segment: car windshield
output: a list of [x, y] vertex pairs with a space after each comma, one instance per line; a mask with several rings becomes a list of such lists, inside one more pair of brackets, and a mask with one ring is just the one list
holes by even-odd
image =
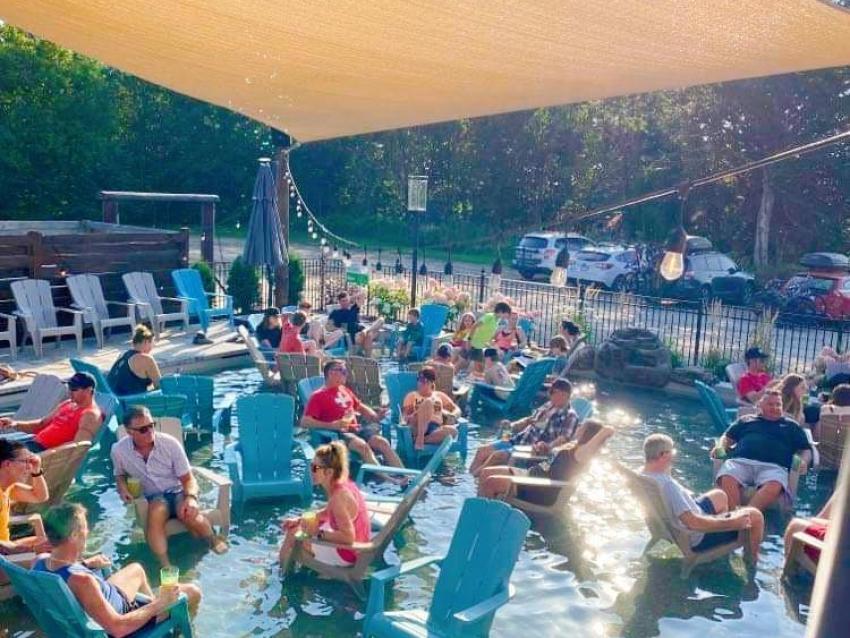
[[575, 259], [581, 261], [600, 262], [608, 260], [610, 258], [610, 254], [593, 251], [582, 251], [576, 254]]
[[801, 275], [790, 278], [787, 285], [787, 289], [804, 291], [811, 294], [824, 294], [829, 292], [833, 288], [834, 280], [825, 278], [814, 277]]
[[527, 236], [522, 238], [520, 242], [519, 246], [523, 248], [534, 249], [541, 249], [546, 248], [548, 243], [547, 239], [541, 237], [531, 236]]

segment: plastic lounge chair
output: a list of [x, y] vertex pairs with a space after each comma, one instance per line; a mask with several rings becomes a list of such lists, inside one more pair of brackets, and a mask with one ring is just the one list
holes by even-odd
[[38, 374], [33, 380], [22, 400], [21, 404], [11, 417], [14, 420], [26, 421], [40, 419], [47, 415], [63, 401], [68, 397], [67, 385], [58, 377], [51, 374]]
[[511, 475], [511, 485], [532, 488], [536, 490], [557, 491], [556, 501], [549, 505], [545, 505], [525, 500], [515, 495], [509, 495], [504, 498], [505, 502], [527, 513], [547, 515], [556, 514], [565, 509], [576, 487], [575, 483], [521, 475]]
[[738, 382], [743, 374], [747, 372], [747, 367], [745, 363], [738, 362], [727, 365], [725, 369], [726, 374], [733, 388], [737, 391]]
[[687, 578], [694, 567], [726, 556], [741, 547], [747, 548], [749, 541], [749, 530], [741, 530], [736, 540], [697, 553], [691, 548], [687, 534], [674, 525], [672, 513], [663, 498], [657, 482], [653, 479], [642, 475], [614, 461], [615, 467], [624, 477], [630, 490], [641, 504], [651, 537], [643, 551], [645, 555], [659, 540], [666, 540], [677, 546], [683, 555], [683, 563], [681, 573], [682, 578]]
[[441, 391], [454, 399], [458, 403], [464, 403], [468, 397], [471, 387], [467, 384], [456, 385], [455, 380], [455, 370], [453, 365], [433, 362], [429, 363], [421, 362], [414, 362], [407, 366], [409, 371], [417, 373], [426, 365], [434, 369], [437, 377], [435, 386], [437, 390]]
[[188, 299], [188, 312], [190, 316], [196, 316], [204, 332], [208, 330], [211, 320], [217, 318], [227, 318], [230, 326], [233, 326], [233, 298], [229, 295], [220, 295], [224, 301], [224, 305], [218, 308], [212, 307], [210, 300], [220, 296], [215, 293], [204, 291], [203, 284], [199, 271], [191, 268], [173, 270], [171, 275], [180, 298]]
[[[95, 275], [91, 274], [69, 275], [66, 281], [73, 300], [73, 308], [84, 312], [83, 318], [84, 324], [91, 325], [96, 338], [98, 347], [102, 348], [104, 344], [104, 333], [109, 333], [113, 327], [128, 326], [131, 332], [135, 326], [135, 303], [129, 303], [105, 300], [100, 279]], [[110, 306], [115, 307], [117, 311], [110, 313]]]
[[820, 454], [821, 469], [836, 471], [840, 468], [847, 438], [847, 433], [850, 429], [850, 413], [843, 413], [837, 412], [824, 406], [821, 412], [819, 427], [819, 441], [818, 446]]
[[441, 304], [426, 304], [420, 307], [420, 321], [423, 327], [424, 338], [422, 346], [412, 346], [410, 356], [411, 360], [422, 360], [427, 358], [431, 353], [434, 340], [440, 335], [448, 317], [449, 307]]
[[349, 356], [344, 359], [348, 372], [346, 384], [361, 401], [371, 406], [380, 405], [383, 389], [381, 385], [381, 374], [378, 362], [374, 359], [357, 356]]
[[[60, 576], [48, 572], [25, 569], [8, 561], [0, 555], [0, 566], [8, 575], [16, 591], [23, 599], [38, 624], [49, 638], [108, 638], [107, 634], [85, 611]], [[192, 638], [193, 632], [189, 617], [187, 597], [181, 594], [177, 601], [168, 608], [168, 618], [148, 629], [139, 630], [131, 635], [135, 638], [158, 638], [171, 635], [177, 630], [183, 638]], [[137, 596], [137, 602], [148, 601], [144, 596]]]
[[784, 574], [790, 576], [801, 569], [808, 573], [813, 577], [816, 575], [818, 563], [809, 556], [805, 551], [808, 547], [822, 552], [825, 547], [825, 542], [803, 531], [795, 533], [792, 538], [791, 545], [788, 556], [784, 566]]
[[390, 372], [385, 375], [385, 381], [389, 402], [389, 412], [381, 424], [383, 436], [388, 440], [392, 441], [392, 432], [393, 425], [401, 422], [401, 406], [406, 395], [410, 392], [415, 390], [417, 385], [417, 374], [413, 372]]
[[137, 395], [131, 405], [147, 407], [154, 419], [170, 418], [180, 423], [182, 434], [181, 439], [188, 433], [194, 433], [199, 440], [201, 432], [192, 421], [192, 415], [188, 410], [189, 402], [187, 395], [177, 394], [150, 394], [144, 395]]
[[715, 389], [696, 379], [695, 384], [701, 400], [708, 412], [718, 434], [722, 434], [737, 417], [737, 410], [725, 407]]
[[90, 374], [95, 378], [96, 386], [96, 391], [113, 396], [119, 402], [120, 406], [116, 413], [119, 422], [123, 417], [123, 411], [126, 406], [134, 404], [137, 400], [141, 400], [150, 395], [160, 394], [160, 390], [154, 390], [146, 393], [117, 396], [110, 386], [106, 376], [100, 368], [81, 359], [75, 358], [70, 358], [69, 361], [72, 367], [75, 372], [86, 372]]
[[316, 376], [322, 374], [322, 361], [318, 356], [295, 353], [276, 353], [275, 358], [282, 387], [284, 392], [294, 395], [297, 390], [297, 382], [305, 378]]
[[[499, 388], [480, 382], [475, 382], [470, 400], [472, 409], [481, 412], [492, 413], [501, 418], [514, 418], [531, 412], [532, 404], [554, 364], [554, 358], [545, 357], [529, 363], [514, 388]], [[501, 399], [495, 395], [494, 390], [505, 390], [509, 392], [508, 399]]]
[[279, 376], [273, 371], [272, 366], [268, 359], [260, 350], [253, 337], [244, 326], [238, 326], [237, 331], [247, 348], [254, 364], [260, 372], [264, 386], [271, 388], [278, 388], [282, 385]]
[[[71, 335], [75, 337], [78, 352], [82, 349], [83, 311], [70, 308], [55, 307], [52, 298], [50, 285], [48, 281], [39, 279], [27, 279], [11, 282], [11, 288], [17, 307], [15, 315], [24, 320], [27, 333], [31, 340], [36, 358], [41, 358], [43, 354], [43, 338], [52, 336], [57, 337], [56, 346], [59, 347], [62, 335]], [[57, 316], [57, 312], [64, 312], [72, 315], [73, 323], [67, 326], [59, 326]]]
[[[302, 413], [306, 406], [310, 396], [324, 385], [324, 376], [314, 376], [302, 379], [297, 382], [297, 392]], [[316, 447], [339, 438], [339, 432], [335, 430], [320, 428], [308, 428], [309, 433], [310, 445]]]
[[[295, 402], [293, 397], [279, 394], [262, 393], [238, 398], [237, 405], [239, 420], [239, 441], [231, 443], [225, 448], [225, 459], [233, 485], [234, 500], [241, 503], [247, 501], [274, 497], [297, 496], [309, 504], [312, 497], [312, 485], [309, 466], [314, 454], [313, 449], [305, 442], [294, 438], [294, 420]], [[297, 462], [301, 467], [300, 477], [293, 475], [293, 465]], [[295, 461], [293, 453], [297, 447], [301, 452], [301, 459]]]
[[106, 452], [107, 457], [112, 444], [117, 439], [118, 423], [116, 414], [120, 404], [114, 396], [105, 393], [95, 392], [95, 402], [102, 412], [102, 422], [91, 442], [91, 446], [79, 466], [75, 474], [76, 483], [82, 483], [84, 474], [91, 460], [96, 454]]
[[13, 360], [17, 358], [17, 325], [16, 323], [17, 317], [13, 315], [4, 313], [0, 313], [0, 317], [6, 321], [6, 329], [1, 331], [0, 332], [0, 341], [6, 341], [9, 345], [11, 357]]
[[[510, 600], [514, 592], [509, 581], [530, 525], [529, 519], [522, 513], [501, 502], [471, 497], [465, 501], [446, 557], [427, 556], [374, 573], [371, 578], [370, 593], [364, 620], [364, 638], [437, 637], [455, 638], [488, 637], [496, 611]], [[396, 611], [385, 611], [386, 585], [398, 577], [434, 564], [441, 566], [429, 610], [407, 609]]]
[[235, 398], [231, 397], [227, 398], [216, 408], [214, 404], [214, 380], [210, 377], [191, 375], [175, 375], [161, 378], [161, 389], [164, 394], [185, 396], [188, 400], [185, 409], [188, 421], [192, 423], [199, 435], [203, 432], [211, 434], [221, 429], [230, 427], [232, 412], [232, 408]]
[[71, 442], [39, 453], [42, 459], [42, 467], [48, 488], [49, 498], [47, 503], [35, 504], [27, 504], [19, 503], [12, 506], [16, 513], [30, 513], [34, 511], [38, 511], [62, 501], [66, 493], [73, 482], [76, 474], [93, 444], [89, 441], [81, 441], [79, 442]]
[[[528, 465], [538, 462], [548, 460], [548, 456], [541, 456], [534, 453], [531, 445], [517, 445], [512, 449], [509, 465]], [[583, 397], [577, 397], [571, 400], [571, 407], [577, 414], [579, 424], [592, 416], [594, 411], [593, 405], [591, 401]]]
[[[186, 298], [160, 297], [153, 277], [149, 272], [138, 272], [123, 273], [122, 278], [128, 293], [129, 300], [137, 306], [139, 313], [143, 320], [149, 321], [157, 338], [169, 321], [183, 321], [184, 330], [189, 330], [189, 316], [188, 311], [190, 300]], [[163, 308], [163, 301], [179, 304], [180, 311], [166, 313]]]
[[[42, 538], [46, 538], [46, 534], [44, 528], [42, 518], [38, 513], [33, 513], [28, 515], [14, 516], [10, 516], [9, 523], [9, 528], [20, 527], [25, 525], [31, 527], [33, 531], [32, 535], [36, 535]], [[25, 569], [29, 569], [37, 556], [34, 552], [25, 552], [23, 553], [4, 555], [5, 559], [10, 562]], [[14, 588], [11, 582], [3, 582], [0, 586], [0, 601], [8, 600], [16, 595]], [[4, 572], [0, 568], [0, 581], [4, 580], [2, 577]]]
[[348, 545], [315, 539], [310, 540], [311, 545], [322, 545], [334, 548], [350, 549], [357, 552], [356, 562], [350, 566], [332, 566], [318, 561], [308, 552], [304, 550], [302, 541], [297, 541], [293, 550], [293, 561], [316, 572], [322, 577], [347, 582], [361, 599], [365, 598], [364, 580], [372, 563], [382, 560], [384, 552], [397, 532], [406, 521], [411, 510], [424, 492], [427, 483], [423, 482], [413, 488], [401, 503], [395, 509], [383, 527], [368, 542], [358, 542]]

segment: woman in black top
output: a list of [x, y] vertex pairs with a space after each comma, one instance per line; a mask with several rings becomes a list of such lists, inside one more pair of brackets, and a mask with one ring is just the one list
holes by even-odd
[[114, 393], [120, 396], [145, 393], [150, 389], [159, 387], [161, 375], [158, 365], [151, 354], [153, 347], [153, 333], [145, 325], [138, 325], [135, 330], [132, 340], [132, 348], [120, 356], [109, 371], [107, 380]]
[[264, 311], [264, 317], [261, 323], [257, 327], [255, 331], [255, 336], [260, 346], [266, 348], [278, 349], [282, 336], [282, 328], [279, 309], [275, 308], [269, 308]]

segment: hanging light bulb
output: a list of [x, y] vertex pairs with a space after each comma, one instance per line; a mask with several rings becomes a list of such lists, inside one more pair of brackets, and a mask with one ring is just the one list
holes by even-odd
[[335, 259], [338, 259], [339, 257], [339, 253], [338, 248], [335, 244], [333, 247], [332, 253], [332, 257]]
[[312, 238], [315, 240], [318, 239], [318, 234], [317, 232], [313, 232], [312, 234]]
[[383, 265], [381, 261], [382, 250], [380, 247], [378, 250], [378, 254], [377, 261], [375, 265], [375, 270], [379, 272], [381, 272], [383, 268]]
[[453, 274], [453, 265], [451, 253], [451, 247], [448, 250], [448, 258], [446, 263], [444, 266], [444, 275], [451, 277]]
[[326, 245], [323, 245], [322, 248], [322, 254], [325, 255], [326, 255], [330, 253], [330, 247]]
[[324, 246], [327, 244], [327, 241], [325, 237], [322, 237], [320, 241], [320, 243], [323, 247]]
[[563, 287], [566, 285], [567, 279], [567, 271], [569, 264], [569, 254], [566, 243], [565, 243], [556, 257], [555, 266], [550, 277], [550, 284], [554, 286]]
[[678, 226], [669, 234], [665, 247], [665, 252], [659, 267], [659, 273], [666, 281], [677, 281], [684, 273], [684, 257], [687, 247], [687, 236], [684, 226], [684, 213], [691, 184], [683, 183], [678, 187], [680, 202], [679, 221]]
[[363, 267], [368, 267], [368, 247], [364, 245], [364, 256], [361, 263]]
[[237, 220], [235, 226], [238, 231], [241, 227], [241, 224], [239, 220]]
[[501, 257], [499, 252], [491, 268], [491, 276], [489, 282], [490, 296], [494, 295], [500, 292], [501, 284], [501, 279], [503, 268]]
[[297, 210], [296, 214], [298, 218], [300, 218], [304, 215], [303, 214], [301, 210]]
[[397, 257], [394, 268], [396, 274], [402, 274], [404, 271], [404, 267], [402, 263], [402, 253], [399, 247]]
[[419, 274], [423, 276], [427, 276], [428, 272], [427, 266], [425, 262], [424, 263], [424, 259], [419, 269]]

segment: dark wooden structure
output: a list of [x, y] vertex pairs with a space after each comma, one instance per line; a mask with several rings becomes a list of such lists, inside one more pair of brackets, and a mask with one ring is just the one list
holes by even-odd
[[27, 278], [46, 279], [52, 283], [54, 303], [58, 306], [69, 306], [72, 301], [64, 279], [69, 274], [92, 273], [100, 276], [106, 298], [119, 301], [127, 300], [121, 274], [134, 270], [150, 271], [166, 295], [173, 295], [174, 291], [170, 270], [188, 265], [189, 230], [170, 231], [87, 221], [1, 221], [0, 226], [0, 311], [9, 312], [15, 308], [10, 287], [11, 281]]

